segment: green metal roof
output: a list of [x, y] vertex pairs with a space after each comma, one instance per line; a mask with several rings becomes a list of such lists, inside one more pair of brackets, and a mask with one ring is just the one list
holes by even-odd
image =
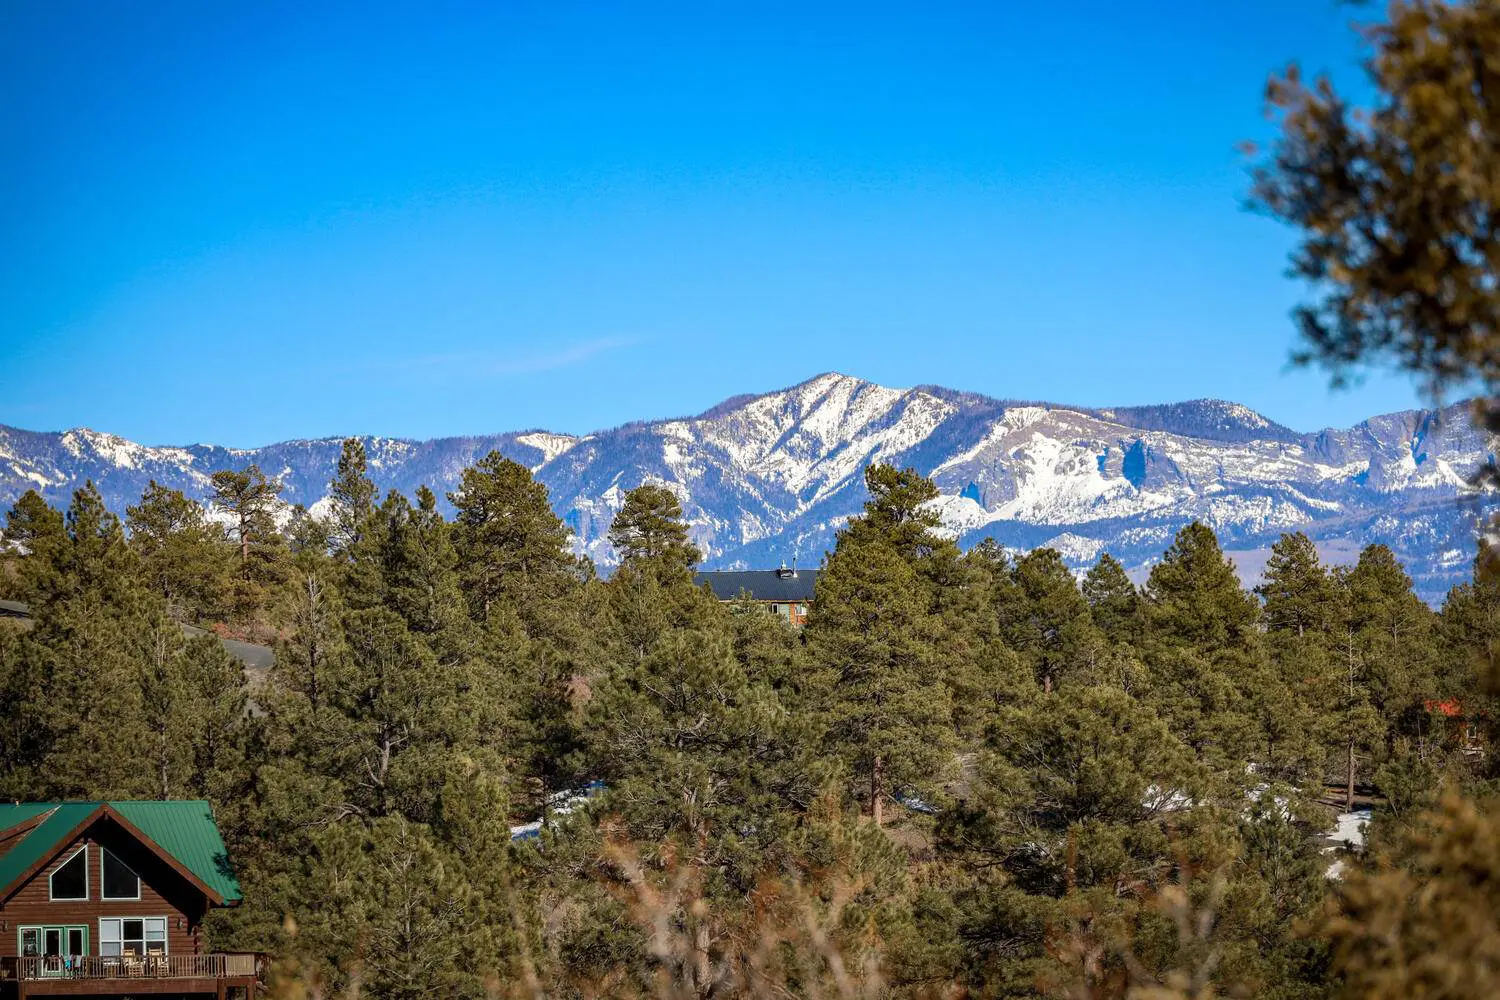
[[0, 804], [0, 834], [39, 815], [56, 808], [57, 803], [16, 803], [12, 804]]
[[148, 801], [68, 802], [0, 804], [0, 832], [43, 815], [42, 821], [0, 858], [0, 890], [7, 889], [30, 867], [61, 846], [65, 838], [102, 806], [108, 806], [229, 903], [243, 898], [208, 802], [200, 800]]

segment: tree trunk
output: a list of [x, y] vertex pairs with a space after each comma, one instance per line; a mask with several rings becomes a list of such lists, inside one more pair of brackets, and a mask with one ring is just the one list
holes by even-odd
[[167, 740], [165, 730], [159, 736], [159, 770], [160, 798], [164, 801], [170, 799], [170, 784], [169, 777]]
[[[1356, 741], [1351, 729], [1347, 750], [1347, 759], [1345, 811], [1352, 811], [1353, 807], [1355, 779], [1355, 759]], [[1353, 635], [1351, 630], [1347, 641], [1348, 691], [1351, 712], [1353, 709], [1355, 690], [1355, 664]]]
[[1352, 739], [1347, 746], [1347, 777], [1345, 801], [1345, 812], [1352, 811], [1354, 804], [1356, 761], [1355, 743]]
[[871, 775], [871, 797], [872, 815], [874, 823], [878, 828], [882, 826], [883, 818], [883, 760], [877, 755], [874, 760]]
[[702, 997], [706, 997], [712, 994], [711, 969], [709, 953], [710, 935], [707, 919], [707, 908], [705, 912], [696, 916], [693, 934], [693, 973], [695, 981], [695, 995]]

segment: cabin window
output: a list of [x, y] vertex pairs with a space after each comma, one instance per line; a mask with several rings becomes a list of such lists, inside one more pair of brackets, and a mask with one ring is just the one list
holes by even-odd
[[163, 954], [167, 953], [167, 919], [163, 917], [125, 918], [100, 918], [99, 945], [101, 956]]
[[107, 849], [101, 848], [101, 895], [104, 900], [137, 900], [141, 898], [139, 876]]
[[87, 847], [81, 847], [73, 855], [56, 869], [50, 877], [49, 884], [50, 899], [55, 901], [62, 900], [88, 900], [87, 867]]

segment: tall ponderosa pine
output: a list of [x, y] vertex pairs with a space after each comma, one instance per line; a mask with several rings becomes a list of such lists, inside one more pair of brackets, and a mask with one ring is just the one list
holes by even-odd
[[171, 618], [155, 577], [144, 579], [141, 559], [91, 483], [76, 492], [65, 519], [28, 503], [27, 521], [64, 527], [30, 550], [28, 573], [49, 583], [30, 592], [35, 629], [3, 644], [0, 696], [15, 712], [15, 721], [5, 733], [8, 793], [16, 797], [59, 796], [94, 798], [120, 796], [168, 798], [227, 794], [242, 772], [246, 721], [243, 670], [212, 638], [189, 639]]
[[691, 542], [681, 506], [675, 493], [663, 486], [648, 483], [628, 492], [621, 508], [611, 523], [608, 538], [622, 564], [636, 571], [650, 571], [664, 587], [691, 576], [692, 569], [701, 560], [701, 553]]
[[60, 550], [68, 543], [63, 513], [50, 506], [35, 490], [27, 490], [9, 511], [3, 537], [6, 544], [0, 555], [0, 593], [26, 601], [41, 601], [49, 598], [60, 584], [54, 575], [59, 569]]
[[30, 638], [45, 652], [46, 680], [27, 709], [46, 721], [48, 750], [47, 764], [37, 781], [57, 797], [89, 797], [89, 792], [108, 793], [104, 797], [150, 796], [154, 787], [153, 776], [137, 757], [137, 749], [147, 744], [141, 698], [140, 667], [144, 657], [143, 638], [151, 624], [151, 597], [139, 584], [138, 567], [117, 517], [108, 511], [92, 481], [76, 492], [66, 515], [67, 543], [56, 551], [57, 565], [48, 575], [60, 582], [56, 592], [32, 607], [36, 626]]
[[1352, 809], [1361, 758], [1380, 759], [1392, 752], [1399, 736], [1419, 736], [1427, 720], [1423, 703], [1435, 693], [1434, 615], [1411, 590], [1411, 581], [1387, 547], [1374, 544], [1364, 549], [1356, 566], [1337, 573], [1341, 610], [1335, 626], [1334, 665], [1340, 677], [1334, 719], [1345, 782], [1345, 806]]
[[229, 550], [222, 527], [209, 520], [203, 507], [178, 490], [163, 486], [152, 480], [137, 505], [126, 507], [130, 544], [140, 559], [141, 568], [148, 585], [163, 599], [174, 616], [184, 621], [198, 621], [217, 614], [224, 587]]
[[1104, 643], [1094, 624], [1092, 611], [1072, 573], [1055, 549], [1036, 549], [1017, 560], [1011, 571], [1012, 584], [999, 605], [1003, 637], [1030, 663], [1036, 681], [1045, 691], [1075, 679], [1086, 683], [1091, 679]]
[[1311, 540], [1301, 531], [1283, 535], [1273, 546], [1263, 574], [1265, 580], [1255, 590], [1263, 601], [1264, 623], [1269, 632], [1292, 632], [1299, 638], [1327, 632], [1336, 613], [1336, 599], [1330, 579]]
[[448, 496], [455, 508], [454, 544], [462, 556], [462, 584], [476, 616], [485, 621], [497, 609], [516, 616], [525, 628], [534, 628], [533, 617], [539, 603], [552, 599], [576, 580], [576, 560], [568, 550], [569, 530], [552, 510], [548, 492], [525, 467], [493, 450], [474, 466], [464, 470], [459, 489]]
[[[959, 938], [967, 943], [968, 980], [1001, 996], [1034, 996], [1038, 979], [1057, 977], [1062, 970], [1050, 957], [1060, 943], [1060, 929], [1082, 910], [1102, 927], [1117, 929], [1146, 907], [1150, 883], [1170, 877], [1180, 858], [1194, 849], [1178, 832], [1194, 826], [1194, 816], [1182, 808], [1205, 790], [1204, 773], [1190, 752], [1151, 709], [1117, 688], [1070, 686], [1038, 698], [1034, 704], [1002, 710], [979, 757], [967, 799], [940, 819], [939, 848], [965, 877], [953, 879], [952, 895]], [[1111, 963], [1108, 948], [1095, 961]]]
[[1101, 632], [1113, 641], [1126, 641], [1134, 635], [1140, 599], [1138, 590], [1129, 578], [1120, 562], [1108, 553], [1104, 553], [1084, 578], [1081, 589], [1091, 611], [1095, 625]]
[[1196, 521], [1180, 530], [1160, 562], [1152, 569], [1145, 590], [1143, 654], [1150, 676], [1146, 698], [1203, 760], [1225, 770], [1250, 757], [1253, 747], [1265, 741], [1258, 730], [1253, 693], [1259, 686], [1275, 684], [1258, 643], [1259, 604], [1243, 587], [1212, 530]]
[[703, 624], [719, 617], [718, 601], [693, 585], [693, 570], [702, 554], [689, 542], [689, 531], [676, 495], [664, 487], [648, 484], [629, 491], [609, 530], [608, 539], [622, 562], [607, 585], [616, 659], [644, 660], [669, 629]]
[[1305, 533], [1283, 534], [1273, 546], [1257, 591], [1262, 598], [1266, 651], [1278, 682], [1260, 686], [1252, 695], [1267, 745], [1262, 763], [1264, 776], [1296, 782], [1315, 781], [1323, 772], [1341, 688], [1333, 653], [1339, 601], [1334, 579], [1320, 562], [1315, 546]]
[[523, 466], [493, 451], [462, 475], [460, 489], [449, 496], [457, 511], [451, 535], [460, 570], [460, 582], [470, 610], [509, 651], [515, 665], [512, 692], [516, 741], [509, 751], [537, 781], [528, 795], [516, 797], [540, 810], [548, 794], [578, 781], [577, 764], [581, 745], [574, 694], [577, 687], [595, 679], [600, 669], [598, 615], [587, 585], [591, 567], [570, 552], [568, 527], [553, 513], [547, 489]]
[[932, 532], [933, 516], [923, 506], [933, 487], [914, 474], [874, 466], [865, 473], [871, 496], [862, 515], [843, 529], [819, 579], [805, 635], [815, 664], [821, 721], [830, 752], [846, 766], [878, 826], [882, 821], [885, 802], [893, 793], [909, 789], [931, 793], [952, 764], [954, 737], [951, 697], [938, 670], [937, 624], [930, 612], [933, 598], [921, 573], [921, 557], [942, 543]]
[[721, 887], [743, 894], [787, 846], [788, 814], [806, 807], [816, 790], [810, 741], [767, 680], [750, 678], [735, 656], [731, 637], [721, 628], [675, 630], [643, 663], [626, 663], [599, 688], [589, 706], [587, 730], [601, 776], [609, 782], [609, 800], [643, 843], [672, 842], [725, 881]]
[[256, 465], [252, 464], [240, 471], [224, 470], [212, 475], [213, 505], [230, 521], [229, 533], [238, 549], [239, 563], [232, 605], [236, 617], [246, 626], [254, 625], [270, 601], [273, 592], [284, 580], [285, 545], [276, 525], [275, 516], [282, 487], [278, 480], [268, 479]]
[[329, 482], [329, 515], [330, 541], [336, 553], [345, 559], [350, 558], [361, 542], [374, 511], [377, 488], [368, 475], [368, 461], [364, 442], [356, 437], [343, 440], [334, 478]]

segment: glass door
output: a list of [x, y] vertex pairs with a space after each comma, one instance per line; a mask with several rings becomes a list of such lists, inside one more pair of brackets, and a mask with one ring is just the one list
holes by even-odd
[[81, 959], [88, 954], [87, 928], [83, 926], [64, 926], [25, 927], [21, 929], [22, 955], [39, 958], [39, 973], [45, 977], [61, 977], [70, 975], [82, 966]]

